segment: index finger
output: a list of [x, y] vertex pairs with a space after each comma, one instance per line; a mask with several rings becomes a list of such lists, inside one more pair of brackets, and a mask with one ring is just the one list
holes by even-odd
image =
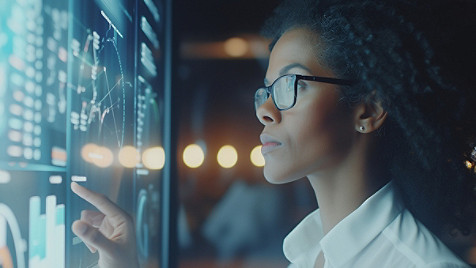
[[118, 215], [122, 216], [126, 215], [124, 211], [106, 197], [103, 195], [90, 190], [80, 185], [75, 182], [71, 182], [71, 187], [72, 191], [80, 197], [94, 206], [101, 212], [105, 215], [111, 217]]

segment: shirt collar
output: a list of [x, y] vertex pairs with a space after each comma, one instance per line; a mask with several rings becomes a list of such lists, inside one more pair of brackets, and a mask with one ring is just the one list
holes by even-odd
[[384, 228], [390, 224], [401, 211], [403, 207], [394, 189], [393, 183], [391, 181], [370, 197], [355, 210], [335, 226], [327, 235], [323, 237], [322, 227], [319, 210], [317, 210], [306, 217], [285, 239], [283, 246], [283, 250], [286, 257], [293, 263], [308, 263], [312, 267], [321, 248], [325, 255], [326, 261], [330, 263], [332, 267], [339, 267], [348, 262], [370, 243]]
[[322, 227], [319, 210], [316, 210], [304, 218], [285, 238], [283, 244], [283, 252], [287, 259], [292, 263], [297, 263], [302, 264], [303, 267], [313, 267], [315, 259], [317, 258], [317, 253], [320, 252], [320, 244], [317, 242], [322, 239], [323, 235]]

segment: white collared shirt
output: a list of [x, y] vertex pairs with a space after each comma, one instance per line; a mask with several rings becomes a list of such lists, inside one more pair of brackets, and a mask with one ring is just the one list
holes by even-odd
[[324, 236], [323, 234], [319, 209], [311, 213], [292, 230], [284, 240], [283, 249], [285, 256], [291, 263], [290, 267], [314, 267], [318, 255], [322, 251], [325, 258], [324, 268], [337, 268], [344, 267], [369, 268], [402, 267], [406, 268], [417, 267], [448, 268], [453, 267], [457, 268], [470, 267], [457, 257], [434, 235], [422, 224], [414, 218], [408, 210], [403, 207], [402, 202], [398, 199], [391, 181], [369, 198], [359, 207], [335, 226], [332, 230]]

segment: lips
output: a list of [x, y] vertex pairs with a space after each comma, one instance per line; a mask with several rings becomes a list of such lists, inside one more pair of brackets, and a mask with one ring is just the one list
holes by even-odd
[[267, 134], [262, 134], [261, 133], [260, 138], [262, 144], [261, 153], [264, 155], [271, 152], [278, 148], [282, 146], [282, 145], [283, 144], [273, 137]]

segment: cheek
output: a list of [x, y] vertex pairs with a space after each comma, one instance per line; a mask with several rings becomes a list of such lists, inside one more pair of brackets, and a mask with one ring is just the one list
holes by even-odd
[[307, 116], [295, 118], [294, 133], [292, 141], [293, 145], [292, 148], [294, 154], [304, 162], [310, 161], [318, 165], [335, 160], [337, 156], [345, 154], [350, 146], [352, 131], [352, 113], [337, 105], [337, 99], [330, 98], [325, 101], [317, 101], [307, 108]]
[[296, 155], [300, 155], [304, 157], [315, 157], [316, 153], [328, 151], [327, 147], [332, 143], [333, 133], [334, 132], [332, 128], [333, 123], [330, 117], [320, 116], [315, 114], [315, 115], [307, 117], [305, 120], [301, 119], [297, 120], [294, 130], [294, 134], [291, 141], [292, 146], [290, 147]]
[[338, 133], [340, 128], [345, 124], [344, 119], [345, 117], [343, 111], [338, 107], [336, 98], [331, 93], [331, 96], [321, 96], [313, 101], [308, 101], [301, 111], [297, 111], [301, 116], [294, 115], [290, 120], [294, 121], [295, 141], [299, 144], [306, 146], [306, 144], [315, 143], [321, 143], [325, 141], [321, 140], [327, 136], [333, 136]]

